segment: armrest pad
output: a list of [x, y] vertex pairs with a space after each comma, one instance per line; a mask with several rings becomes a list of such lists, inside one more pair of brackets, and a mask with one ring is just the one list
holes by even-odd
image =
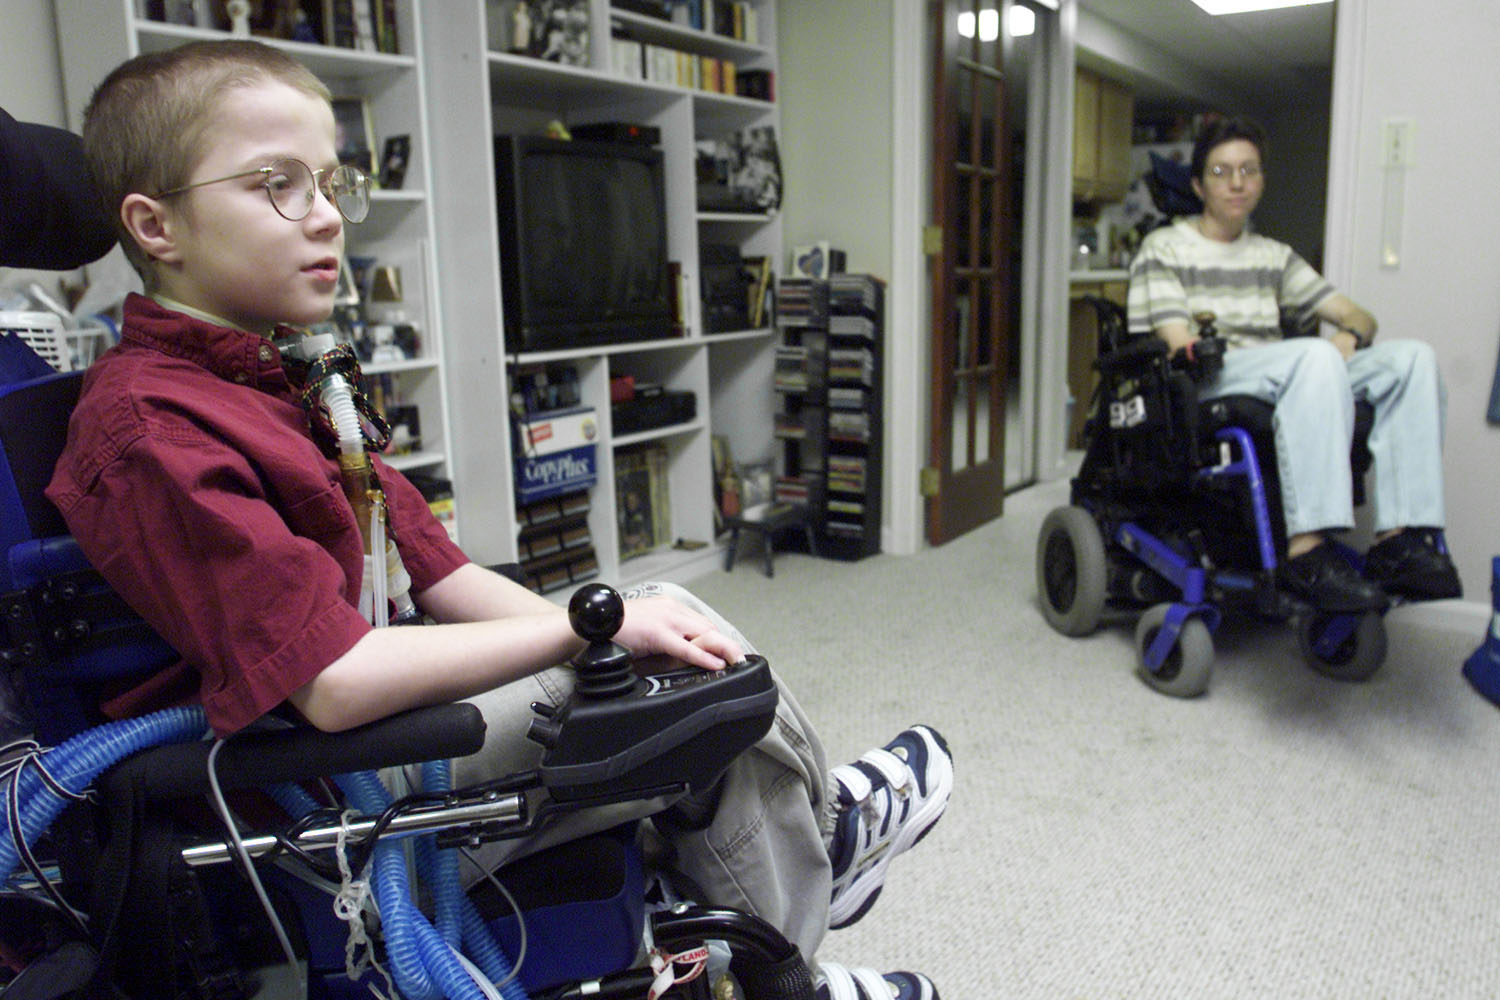
[[[215, 760], [220, 784], [225, 791], [418, 762], [468, 756], [483, 746], [485, 726], [481, 712], [469, 703], [454, 703], [412, 710], [341, 733], [327, 733], [308, 727], [249, 732], [230, 739]], [[212, 742], [200, 742], [151, 748], [124, 761], [100, 780], [108, 795], [122, 793], [137, 781], [143, 783], [150, 801], [162, 802], [201, 795], [208, 791], [207, 762]]]
[[1168, 352], [1167, 343], [1154, 335], [1147, 335], [1129, 343], [1115, 351], [1099, 356], [1093, 364], [1102, 373], [1116, 372], [1138, 367], [1144, 362], [1164, 357]]

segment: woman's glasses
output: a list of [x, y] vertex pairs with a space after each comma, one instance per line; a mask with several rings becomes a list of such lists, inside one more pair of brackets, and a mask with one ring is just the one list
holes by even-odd
[[1206, 171], [1207, 175], [1217, 180], [1224, 180], [1237, 173], [1240, 178], [1247, 181], [1260, 176], [1262, 169], [1259, 164], [1251, 163], [1244, 163], [1237, 166], [1218, 164], [1208, 167]]
[[186, 185], [158, 194], [156, 198], [165, 198], [197, 187], [258, 174], [265, 177], [263, 184], [273, 207], [282, 217], [294, 222], [306, 219], [312, 208], [319, 187], [348, 223], [360, 223], [368, 214], [370, 195], [370, 179], [364, 171], [354, 165], [341, 165], [329, 171], [312, 169], [302, 161], [294, 158], [283, 158], [263, 167]]

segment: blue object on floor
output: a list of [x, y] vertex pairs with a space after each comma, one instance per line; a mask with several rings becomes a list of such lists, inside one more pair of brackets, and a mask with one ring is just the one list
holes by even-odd
[[1482, 644], [1464, 663], [1463, 674], [1482, 695], [1491, 701], [1500, 704], [1500, 555], [1492, 560], [1492, 598], [1494, 610], [1490, 627]]

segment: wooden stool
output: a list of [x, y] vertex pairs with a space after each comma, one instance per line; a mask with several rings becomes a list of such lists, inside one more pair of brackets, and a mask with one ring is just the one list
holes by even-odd
[[725, 572], [732, 571], [742, 530], [761, 535], [763, 542], [765, 574], [769, 577], [773, 576], [774, 536], [780, 530], [800, 526], [805, 533], [809, 551], [813, 554], [817, 552], [810, 509], [804, 505], [780, 502], [757, 505], [746, 510], [739, 517], [725, 517], [724, 522], [731, 532], [725, 553]]

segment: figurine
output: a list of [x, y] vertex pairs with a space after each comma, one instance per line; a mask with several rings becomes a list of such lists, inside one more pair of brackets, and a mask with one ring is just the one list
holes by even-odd
[[247, 0], [228, 0], [226, 10], [231, 20], [231, 34], [236, 37], [250, 37], [250, 23], [251, 3]]
[[512, 15], [511, 51], [524, 52], [529, 50], [531, 41], [532, 22], [528, 3], [524, 0], [518, 0]]

